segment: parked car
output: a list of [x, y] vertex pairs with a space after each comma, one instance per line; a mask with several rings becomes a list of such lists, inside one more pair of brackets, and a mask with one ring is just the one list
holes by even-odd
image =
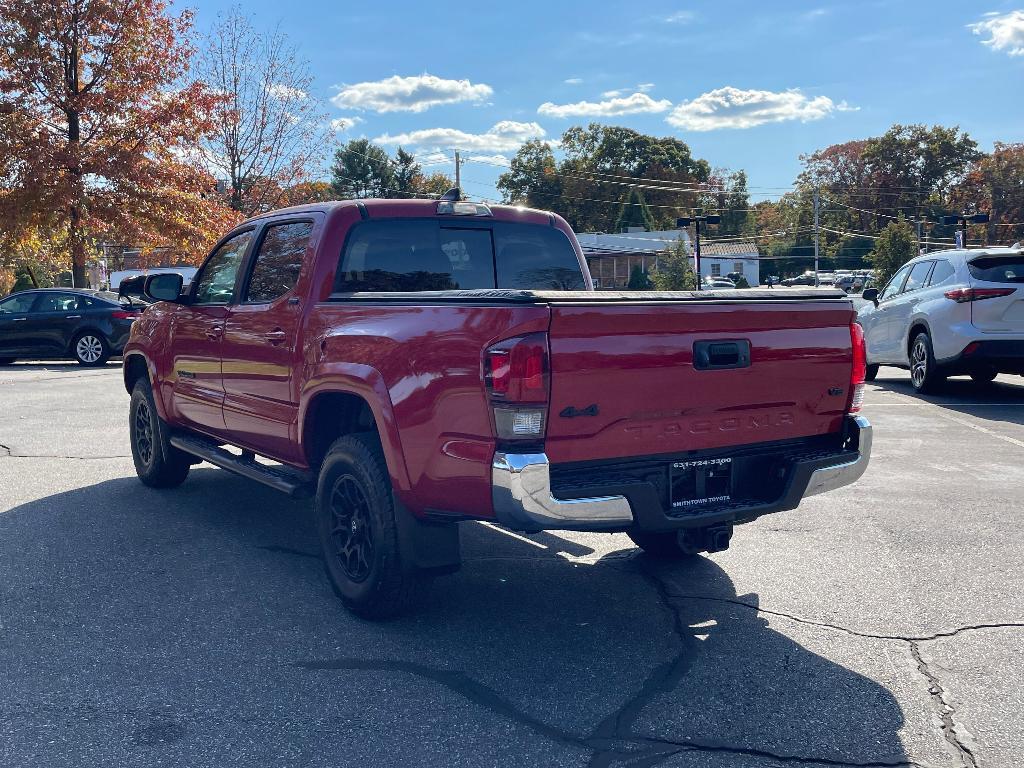
[[863, 279], [852, 275], [842, 275], [836, 277], [833, 283], [834, 287], [842, 290], [847, 293], [860, 290], [863, 286]]
[[141, 313], [141, 307], [122, 304], [116, 294], [92, 290], [59, 288], [28, 290], [15, 293], [0, 300], [0, 365], [9, 365], [18, 359], [73, 358], [85, 366], [105, 365], [110, 356], [120, 354], [126, 343], [133, 323]]
[[177, 486], [201, 459], [292, 495], [311, 495], [327, 573], [345, 605], [363, 617], [391, 616], [415, 605], [433, 576], [459, 568], [458, 520], [484, 520], [524, 532], [551, 529], [623, 532], [655, 556], [680, 558], [728, 548], [734, 525], [797, 506], [802, 498], [853, 482], [864, 470], [870, 454], [871, 426], [858, 413], [863, 385], [863, 345], [850, 300], [837, 291], [745, 292], [724, 299], [697, 293], [594, 292], [582, 252], [568, 224], [554, 213], [460, 201], [454, 190], [440, 200], [371, 200], [322, 203], [267, 213], [237, 226], [218, 243], [185, 293], [177, 275], [149, 276], [144, 291], [154, 302], [135, 325], [125, 354], [124, 383], [131, 397], [128, 425], [135, 467], [142, 482], [155, 487]]
[[785, 286], [811, 286], [815, 285], [815, 278], [813, 273], [809, 274], [805, 273], [805, 274], [785, 279], [781, 281], [781, 284]]
[[992, 248], [935, 252], [911, 260], [898, 271], [881, 292], [874, 288], [865, 288], [861, 297], [869, 302], [860, 309], [858, 318], [865, 331], [869, 380], [874, 378], [881, 364], [910, 369], [913, 387], [920, 392], [932, 391], [949, 376], [967, 374], [980, 383], [990, 382], [1000, 373], [1024, 374], [1024, 253], [1019, 245], [1011, 248]]
[[705, 277], [703, 281], [703, 290], [730, 290], [736, 288], [736, 284], [730, 280], [725, 278], [717, 277], [711, 276], [713, 277]]

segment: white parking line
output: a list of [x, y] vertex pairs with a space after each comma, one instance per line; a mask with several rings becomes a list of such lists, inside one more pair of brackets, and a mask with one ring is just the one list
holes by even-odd
[[964, 419], [959, 418], [943, 413], [938, 413], [940, 417], [983, 433], [1019, 447], [1024, 448], [1024, 441], [1004, 435], [998, 433], [987, 428]]

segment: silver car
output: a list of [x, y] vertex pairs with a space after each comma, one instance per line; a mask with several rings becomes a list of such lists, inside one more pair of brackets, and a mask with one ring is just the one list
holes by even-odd
[[977, 382], [990, 382], [1000, 373], [1024, 374], [1024, 250], [1017, 244], [1013, 247], [934, 252], [911, 260], [898, 270], [882, 291], [867, 287], [861, 297], [867, 301], [857, 314], [865, 335], [869, 380], [874, 378], [881, 364], [910, 369], [913, 387], [920, 392], [929, 392], [951, 375], [969, 374]]

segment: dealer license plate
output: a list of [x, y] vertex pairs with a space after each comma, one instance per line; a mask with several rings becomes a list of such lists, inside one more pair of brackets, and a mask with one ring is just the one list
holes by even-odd
[[699, 508], [723, 503], [731, 501], [732, 483], [732, 457], [673, 462], [670, 468], [670, 499], [671, 507], [676, 509]]

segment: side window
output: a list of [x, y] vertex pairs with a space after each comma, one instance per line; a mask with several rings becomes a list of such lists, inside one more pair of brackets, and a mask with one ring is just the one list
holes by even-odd
[[313, 227], [311, 221], [270, 225], [265, 230], [242, 301], [257, 303], [269, 302], [291, 291], [297, 283]]
[[40, 299], [35, 309], [36, 312], [45, 312], [50, 313], [74, 311], [79, 308], [78, 298], [75, 294], [49, 293], [41, 294]]
[[21, 293], [9, 297], [0, 302], [0, 313], [21, 314], [29, 312], [36, 298], [37, 294], [33, 293]]
[[880, 301], [888, 299], [896, 295], [901, 291], [904, 280], [910, 270], [910, 266], [905, 266], [896, 273], [883, 290], [879, 297]]
[[914, 265], [908, 277], [904, 290], [905, 293], [917, 290], [925, 285], [934, 263], [931, 261], [923, 261]]
[[576, 252], [567, 236], [559, 230], [549, 226], [495, 222], [494, 226], [497, 279], [497, 288], [532, 290], [585, 290], [585, 281]]
[[247, 231], [234, 236], [222, 244], [207, 260], [203, 266], [196, 284], [193, 304], [227, 304], [231, 299], [238, 270], [252, 237], [252, 231]]
[[952, 282], [955, 275], [955, 269], [949, 261], [941, 259], [936, 261], [929, 283], [930, 286], [935, 286], [944, 285]]

